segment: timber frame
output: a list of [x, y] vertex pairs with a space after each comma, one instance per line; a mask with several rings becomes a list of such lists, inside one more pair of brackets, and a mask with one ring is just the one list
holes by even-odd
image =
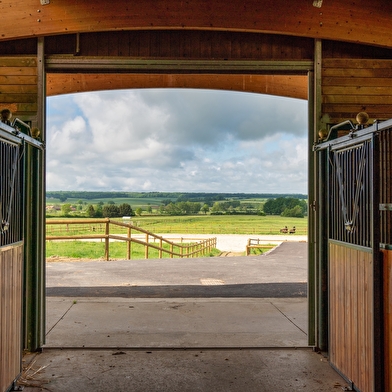
[[[5, 0], [0, 3], [3, 18], [0, 39], [0, 106], [9, 108], [16, 117], [41, 130], [43, 147], [45, 142], [45, 100], [47, 96], [96, 90], [140, 88], [209, 88], [276, 95], [308, 100], [309, 202], [309, 344], [326, 352], [329, 348], [328, 277], [328, 234], [323, 223], [328, 215], [328, 196], [325, 181], [325, 162], [312, 152], [314, 145], [319, 143], [319, 131], [328, 132], [335, 125], [347, 120], [354, 122], [358, 112], [367, 111], [370, 122], [392, 118], [392, 35], [390, 28], [392, 5], [381, 0], [348, 2], [344, 0], [288, 2], [284, 0], [211, 1], [201, 0], [190, 2], [143, 0], [136, 2], [117, 0], [111, 2], [68, 0], [22, 0], [18, 2]], [[45, 151], [31, 152], [26, 170], [32, 170], [36, 177], [27, 184], [27, 203], [33, 215], [26, 222], [24, 253], [25, 280], [23, 297], [24, 311], [24, 348], [37, 351], [44, 343], [45, 234], [44, 230], [45, 182]], [[389, 286], [384, 289], [384, 308], [389, 309], [391, 295]], [[388, 281], [392, 272], [386, 268], [384, 281]], [[386, 376], [386, 383], [392, 387], [392, 381]], [[392, 257], [385, 249], [386, 261]], [[390, 370], [390, 363], [385, 365], [387, 375]]]

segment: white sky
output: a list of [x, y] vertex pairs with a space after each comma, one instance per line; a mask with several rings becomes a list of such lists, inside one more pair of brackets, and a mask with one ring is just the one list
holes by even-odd
[[307, 193], [307, 101], [256, 94], [208, 90], [147, 89], [93, 92], [51, 97], [47, 99], [47, 190], [124, 191], [134, 192], [146, 191], [280, 193]]

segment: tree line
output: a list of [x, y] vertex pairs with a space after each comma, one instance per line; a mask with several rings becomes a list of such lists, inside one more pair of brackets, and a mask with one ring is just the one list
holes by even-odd
[[[150, 204], [144, 210], [140, 207], [133, 210], [130, 204], [124, 203], [117, 205], [111, 200], [106, 204], [100, 201], [97, 205], [89, 204], [86, 209], [82, 208], [80, 199], [79, 211], [85, 216], [98, 218], [105, 217], [111, 218], [116, 217], [141, 215], [145, 212], [150, 215], [154, 213], [162, 215], [195, 215], [200, 213], [216, 215], [232, 215], [236, 214], [257, 215], [279, 215], [287, 217], [304, 217], [307, 213], [307, 203], [305, 200], [292, 197], [280, 197], [273, 199], [269, 199], [262, 205], [261, 203], [255, 206], [251, 203], [241, 203], [240, 200], [224, 200], [205, 203], [190, 201], [172, 201], [168, 199], [163, 200], [160, 206], [153, 210]], [[62, 214], [67, 216], [76, 208], [68, 203], [64, 203], [61, 208]]]
[[95, 199], [106, 199], [110, 198], [114, 199], [119, 198], [157, 198], [180, 202], [185, 201], [189, 201], [205, 203], [211, 203], [215, 201], [221, 201], [229, 199], [236, 199], [255, 198], [268, 199], [282, 197], [291, 197], [299, 199], [305, 199], [308, 197], [303, 194], [282, 194], [260, 193], [217, 193], [195, 192], [183, 193], [185, 192], [126, 192], [104, 191], [46, 191], [46, 197], [49, 198], [57, 199], [64, 203], [67, 199], [84, 199], [88, 200]]
[[265, 214], [272, 215], [279, 215], [289, 217], [304, 217], [307, 213], [307, 204], [305, 200], [302, 200], [291, 197], [285, 198], [280, 196], [279, 198], [267, 200], [263, 208]]

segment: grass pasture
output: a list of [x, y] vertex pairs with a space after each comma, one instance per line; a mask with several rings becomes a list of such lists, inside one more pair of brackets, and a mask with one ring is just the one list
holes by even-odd
[[[173, 233], [180, 234], [238, 234], [261, 235], [280, 235], [280, 229], [286, 226], [290, 229], [296, 226], [296, 233], [291, 235], [307, 235], [307, 218], [293, 218], [277, 216], [236, 215], [204, 215], [182, 216], [141, 216], [133, 217], [129, 220], [124, 220], [120, 218], [111, 220], [117, 220], [126, 223], [130, 223], [155, 234]], [[91, 225], [87, 226], [82, 225], [71, 226], [74, 234], [88, 234], [89, 230], [91, 231]], [[47, 218], [47, 235], [57, 235], [57, 227], [50, 225], [51, 218]], [[96, 227], [94, 231], [103, 232], [105, 225], [101, 223]], [[126, 228], [117, 228], [114, 233], [126, 233]], [[66, 217], [63, 222], [67, 222]]]
[[[251, 236], [274, 235], [280, 235], [280, 229], [287, 225], [289, 229], [296, 226], [296, 234], [286, 234], [286, 236], [307, 235], [307, 218], [288, 218], [277, 216], [233, 215], [198, 215], [196, 216], [177, 216], [173, 217], [161, 216], [147, 216], [135, 217], [130, 221], [126, 221], [155, 234], [209, 234], [213, 236], [219, 234], [247, 234]], [[66, 241], [46, 241], [46, 257], [54, 259], [59, 258], [75, 258], [100, 259], [104, 257], [104, 241], [81, 241], [70, 240]], [[65, 226], [50, 225], [50, 217], [47, 221], [47, 235], [85, 235], [91, 233], [94, 226], [94, 234], [104, 233], [106, 224], [89, 225], [81, 224]], [[126, 255], [126, 242], [110, 242], [110, 259], [124, 259]], [[132, 244], [132, 259], [144, 259], [144, 245]], [[116, 227], [110, 233], [117, 234], [126, 234], [126, 228]], [[151, 258], [158, 257], [158, 251], [151, 249], [149, 253]], [[210, 256], [218, 255], [219, 251], [215, 250]], [[252, 254], [257, 254], [259, 250], [252, 250]], [[118, 221], [124, 221], [120, 217]]]
[[307, 218], [290, 218], [278, 216], [235, 215], [196, 215], [194, 216], [172, 216], [174, 217], [162, 216], [152, 217], [146, 216], [134, 217], [132, 220], [133, 224], [154, 233], [173, 233], [196, 234], [236, 234], [269, 235], [276, 235], [280, 234], [280, 229], [286, 226], [290, 229], [295, 226], [296, 228], [296, 235], [307, 235]]

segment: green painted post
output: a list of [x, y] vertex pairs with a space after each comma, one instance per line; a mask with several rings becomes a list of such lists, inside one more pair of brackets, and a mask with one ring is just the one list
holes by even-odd
[[24, 348], [30, 351], [35, 351], [42, 347], [45, 342], [45, 226], [44, 205], [42, 201], [44, 197], [43, 162], [44, 156], [43, 151], [36, 147], [26, 144], [24, 158], [24, 191], [25, 207], [24, 238], [25, 247], [24, 254]]
[[315, 345], [315, 327], [316, 323], [315, 310], [315, 245], [315, 240], [314, 230], [315, 224], [315, 212], [313, 208], [315, 200], [315, 194], [314, 187], [315, 177], [314, 173], [315, 167], [313, 157], [314, 121], [313, 117], [314, 109], [314, 73], [310, 71], [308, 75], [309, 83], [308, 111], [309, 115], [308, 146], [308, 227], [308, 343], [311, 347]]

